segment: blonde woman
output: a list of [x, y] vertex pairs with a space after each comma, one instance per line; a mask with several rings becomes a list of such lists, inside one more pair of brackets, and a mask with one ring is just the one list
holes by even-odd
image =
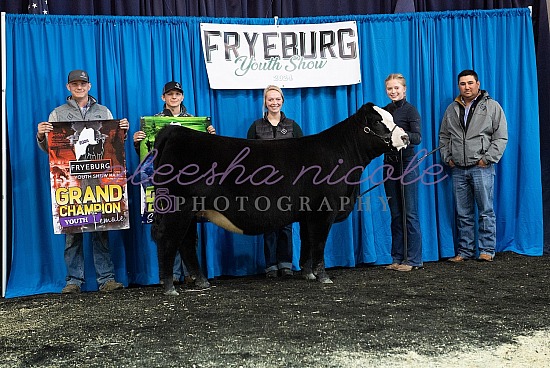
[[[299, 125], [293, 120], [288, 118], [281, 110], [284, 103], [284, 96], [282, 91], [278, 86], [271, 85], [265, 88], [263, 96], [263, 107], [265, 112], [262, 118], [256, 120], [250, 127], [247, 134], [247, 139], [258, 139], [267, 140], [282, 139], [302, 137], [303, 133]], [[292, 256], [293, 252], [292, 233], [292, 225], [290, 224], [273, 232], [264, 234], [264, 250], [266, 266], [266, 277], [271, 278], [275, 278], [279, 275], [283, 277], [290, 277], [293, 275], [292, 268]]]
[[[384, 159], [385, 166], [383, 178], [388, 178], [388, 171], [390, 165], [394, 172], [389, 175], [389, 179], [384, 182], [385, 189], [391, 213], [391, 222], [392, 244], [391, 250], [392, 264], [386, 267], [388, 270], [409, 271], [420, 268], [423, 264], [422, 257], [422, 243], [420, 226], [418, 214], [418, 184], [414, 179], [418, 177], [418, 169], [407, 170], [408, 165], [415, 158], [415, 146], [421, 142], [421, 118], [416, 108], [406, 100], [406, 94], [407, 88], [406, 81], [402, 74], [390, 74], [385, 81], [386, 92], [391, 101], [384, 109], [391, 113], [395, 123], [406, 131], [410, 140], [410, 145], [405, 149], [385, 154]], [[406, 170], [407, 172], [403, 179], [399, 179]]]

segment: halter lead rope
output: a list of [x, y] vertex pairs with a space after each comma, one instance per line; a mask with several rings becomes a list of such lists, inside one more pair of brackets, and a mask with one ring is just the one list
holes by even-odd
[[[432, 150], [420, 158], [416, 161], [417, 164], [421, 162], [425, 159], [444, 147], [444, 145], [442, 145]], [[363, 195], [379, 186], [382, 182], [379, 183], [373, 186], [362, 192], [359, 196], [363, 196]]]

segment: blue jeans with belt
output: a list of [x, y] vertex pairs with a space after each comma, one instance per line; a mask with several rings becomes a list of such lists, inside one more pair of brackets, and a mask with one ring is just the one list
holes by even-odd
[[[418, 181], [414, 181], [418, 176], [418, 168], [408, 171], [407, 167], [415, 156], [403, 157], [403, 169], [401, 168], [400, 155], [386, 156], [384, 161], [385, 165], [390, 165], [393, 169], [393, 173], [388, 177], [388, 167], [384, 167], [384, 177], [388, 179], [384, 183], [385, 190], [391, 214], [391, 227], [392, 241], [391, 254], [393, 263], [409, 265], [420, 268], [423, 264], [422, 255], [422, 241], [420, 225], [418, 213]], [[404, 245], [405, 241], [403, 227], [403, 212], [405, 212], [407, 243], [407, 255], [404, 254]], [[407, 171], [403, 179], [399, 179], [403, 171]], [[415, 165], [412, 162], [411, 167]]]
[[292, 235], [292, 224], [289, 224], [275, 231], [263, 234], [264, 240], [264, 251], [266, 266], [266, 272], [285, 268], [292, 269], [293, 248]]
[[496, 218], [493, 207], [495, 169], [493, 165], [486, 167], [473, 166], [469, 167], [460, 167], [456, 166], [452, 168], [453, 190], [457, 214], [457, 226], [458, 234], [457, 254], [465, 258], [476, 258], [475, 232], [475, 212], [477, 204], [478, 216], [478, 243], [479, 253], [494, 256], [495, 252], [496, 238]]
[[[67, 284], [74, 284], [80, 287], [85, 280], [84, 272], [83, 237], [83, 233], [76, 233], [72, 234], [66, 234], [64, 257], [68, 273], [66, 278]], [[97, 282], [100, 287], [109, 280], [115, 280], [114, 267], [109, 250], [108, 239], [108, 232], [104, 231], [102, 232], [91, 232], [90, 235], [92, 239], [93, 257]]]

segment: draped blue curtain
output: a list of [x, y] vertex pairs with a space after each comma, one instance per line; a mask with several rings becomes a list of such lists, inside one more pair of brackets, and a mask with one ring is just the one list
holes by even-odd
[[[173, 79], [182, 81], [185, 92], [185, 103], [191, 113], [198, 116], [211, 116], [218, 134], [244, 138], [249, 125], [261, 115], [262, 90], [210, 90], [200, 44], [199, 23], [270, 24], [269, 19], [155, 17], [35, 16], [7, 14], [6, 19], [8, 68], [6, 102], [13, 191], [12, 265], [6, 297], [59, 291], [64, 285], [65, 267], [63, 259], [64, 235], [53, 235], [47, 157], [35, 144], [37, 122], [46, 120], [51, 110], [63, 102], [68, 93], [65, 87], [67, 73], [73, 69], [87, 69], [93, 85], [90, 93], [111, 110], [116, 118], [128, 117], [131, 134], [139, 128], [139, 117], [160, 111], [162, 104], [160, 96], [163, 83]], [[456, 76], [462, 69], [473, 68], [479, 73], [481, 84], [503, 107], [508, 119], [510, 140], [497, 172], [495, 197], [498, 225], [497, 251], [512, 251], [529, 255], [542, 255], [542, 216], [537, 97], [535, 56], [531, 21], [527, 10], [514, 9], [502, 11], [477, 11], [281, 19], [281, 24], [314, 23], [354, 20], [358, 24], [362, 77], [362, 83], [350, 86], [286, 89], [284, 112], [301, 124], [305, 134], [315, 134], [352, 114], [364, 103], [370, 101], [382, 106], [389, 102], [384, 89], [384, 78], [391, 72], [402, 72], [408, 80], [408, 98], [418, 109], [422, 117], [423, 141], [419, 148], [430, 150], [436, 147], [440, 121], [446, 107], [458, 93]], [[382, 185], [362, 197], [362, 206], [345, 221], [334, 225], [327, 244], [326, 266], [353, 266], [359, 263], [382, 264], [391, 262], [389, 216]], [[139, 187], [130, 185], [131, 230], [110, 231], [110, 241], [117, 278], [126, 284], [158, 284], [157, 248], [150, 238], [150, 227], [139, 222]], [[236, 236], [208, 223], [199, 225], [201, 237], [199, 251], [207, 276], [260, 274], [264, 267], [261, 237]], [[420, 186], [420, 211], [425, 262], [454, 255], [453, 241], [454, 215], [449, 178], [437, 184]], [[90, 248], [86, 247], [86, 290], [97, 290]], [[128, 170], [133, 173], [139, 162], [129, 140], [126, 145]], [[421, 171], [439, 163], [439, 155], [434, 155], [421, 163]], [[379, 157], [368, 166], [365, 175], [373, 175], [382, 162]], [[299, 252], [298, 224], [295, 228], [295, 268]], [[444, 173], [435, 178], [424, 177], [428, 182], [443, 178]], [[369, 181], [362, 186], [364, 191], [373, 184]]]

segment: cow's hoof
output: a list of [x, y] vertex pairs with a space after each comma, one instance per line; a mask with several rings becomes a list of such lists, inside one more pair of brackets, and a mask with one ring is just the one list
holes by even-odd
[[326, 277], [322, 278], [319, 278], [319, 282], [323, 284], [332, 284], [333, 282], [330, 278]]
[[210, 283], [206, 280], [203, 281], [195, 280], [195, 287], [199, 289], [206, 289], [211, 287]]
[[302, 277], [306, 280], [311, 281], [316, 280], [316, 278], [314, 274], [312, 273], [302, 273]]
[[331, 284], [333, 283], [331, 279], [329, 278], [328, 274], [324, 271], [323, 271], [316, 274], [317, 279], [320, 283], [327, 284]]
[[176, 288], [171, 288], [173, 289], [169, 289], [164, 291], [164, 295], [171, 296], [177, 296], [180, 294], [174, 289]]

